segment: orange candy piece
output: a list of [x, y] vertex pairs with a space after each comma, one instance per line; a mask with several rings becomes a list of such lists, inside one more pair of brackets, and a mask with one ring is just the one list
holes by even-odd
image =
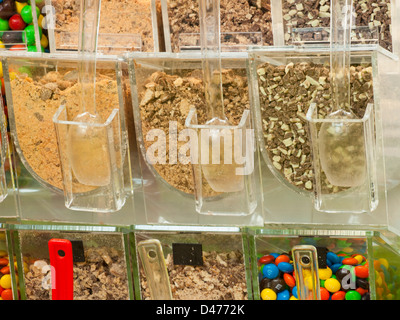
[[7, 258], [0, 258], [0, 266], [4, 266], [8, 265], [9, 261]]
[[324, 288], [320, 288], [320, 292], [321, 300], [329, 300], [330, 294], [328, 290]]
[[277, 257], [276, 258], [274, 262], [276, 266], [277, 265], [282, 262], [286, 262], [289, 263], [290, 261], [290, 260], [289, 256], [285, 255], [280, 255]]
[[283, 278], [285, 282], [288, 286], [292, 288], [293, 287], [296, 285], [296, 282], [293, 276], [288, 273], [284, 273]]
[[10, 274], [10, 267], [8, 266], [6, 266], [2, 268], [1, 267], [0, 272], [2, 274]]
[[1, 297], [4, 301], [5, 300], [13, 300], [12, 290], [10, 289], [5, 289], [3, 292], [2, 290]]
[[345, 258], [344, 260], [343, 258], [342, 264], [349, 265], [357, 265], [358, 263], [357, 259], [353, 258]]
[[331, 298], [333, 300], [344, 300], [345, 298], [345, 292], [343, 291], [338, 291], [334, 293]]
[[356, 266], [354, 269], [356, 277], [363, 278], [363, 279], [368, 278], [369, 274], [369, 271], [367, 267], [363, 266]]

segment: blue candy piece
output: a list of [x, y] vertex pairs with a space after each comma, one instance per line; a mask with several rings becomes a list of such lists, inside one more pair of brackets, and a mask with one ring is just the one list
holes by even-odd
[[294, 286], [292, 289], [292, 295], [296, 298], [298, 299], [298, 295], [297, 286]]
[[281, 255], [282, 254], [276, 253], [270, 253], [270, 255], [272, 255], [276, 260], [277, 257]]
[[267, 264], [263, 266], [262, 272], [264, 276], [265, 277], [269, 279], [274, 279], [279, 275], [279, 271], [278, 267], [274, 264], [270, 263], [272, 264]]
[[326, 256], [328, 260], [332, 262], [332, 264], [336, 264], [340, 262], [340, 258], [336, 254], [332, 252], [328, 252]]
[[330, 266], [330, 270], [331, 269], [333, 274], [335, 274], [337, 271], [342, 265], [341, 263], [335, 263], [337, 264], [332, 264], [334, 265]]
[[294, 268], [291, 263], [285, 262], [280, 262], [278, 265], [278, 269], [282, 271], [282, 272], [289, 273], [293, 272]]
[[326, 262], [328, 267], [331, 267], [332, 266], [332, 262], [331, 261], [327, 259]]
[[289, 300], [290, 296], [289, 290], [285, 289], [285, 290], [277, 294], [277, 300]]

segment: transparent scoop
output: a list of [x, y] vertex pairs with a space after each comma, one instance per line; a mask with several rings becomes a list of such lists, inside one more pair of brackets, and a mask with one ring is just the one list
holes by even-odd
[[71, 126], [69, 129], [67, 143], [67, 151], [70, 158], [70, 162], [75, 176], [80, 184], [94, 186], [104, 186], [109, 184], [110, 180], [110, 167], [108, 159], [107, 136], [106, 128], [103, 126], [95, 126], [103, 123], [102, 119], [96, 111], [95, 89], [96, 56], [100, 9], [100, 0], [81, 0], [80, 21], [79, 44], [80, 59], [78, 65], [78, 84], [81, 89], [81, 98], [80, 113], [72, 120], [83, 124], [78, 126]]
[[361, 123], [351, 121], [359, 118], [351, 111], [350, 104], [350, 54], [353, 0], [337, 0], [331, 2], [331, 68], [332, 104], [332, 111], [325, 119], [339, 119], [344, 121], [328, 121], [323, 124], [320, 129], [319, 140], [320, 158], [321, 166], [328, 180], [332, 185], [344, 187], [353, 187], [361, 185], [365, 179], [365, 154], [363, 136], [363, 128]]
[[[231, 126], [224, 112], [221, 65], [220, 22], [220, 0], [199, 0], [200, 16], [200, 32], [202, 56], [202, 63], [204, 78], [205, 95], [207, 107], [209, 111], [208, 120], [205, 125], [210, 126], [210, 130], [208, 135], [202, 135], [201, 148], [208, 147], [209, 160], [207, 164], [202, 164], [203, 175], [212, 189], [217, 192], [236, 192], [243, 189], [243, 177], [236, 174], [236, 170], [239, 166], [234, 163], [233, 159], [225, 159], [224, 154], [225, 148], [232, 147], [225, 145], [225, 139], [223, 139], [224, 131], [221, 127], [227, 127]], [[213, 151], [213, 145], [219, 145], [219, 152]]]

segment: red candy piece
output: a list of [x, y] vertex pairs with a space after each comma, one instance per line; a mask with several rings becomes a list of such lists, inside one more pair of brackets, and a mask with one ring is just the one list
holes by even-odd
[[368, 278], [369, 274], [369, 271], [367, 267], [363, 266], [357, 266], [353, 269], [355, 270], [355, 275], [360, 278], [364, 278], [362, 279]]
[[268, 256], [264, 256], [260, 258], [258, 262], [260, 263], [258, 264], [267, 264], [271, 263], [275, 260], [274, 256], [270, 255], [266, 255]]
[[330, 294], [328, 290], [324, 288], [320, 288], [320, 292], [321, 300], [329, 300]]
[[357, 259], [353, 258], [345, 258], [344, 260], [343, 258], [342, 264], [349, 265], [357, 265], [358, 263]]
[[343, 291], [338, 291], [334, 293], [331, 298], [333, 300], [344, 300], [345, 298], [345, 292]]
[[26, 46], [22, 45], [14, 45], [8, 50], [13, 51], [21, 51], [26, 50]]
[[285, 282], [288, 286], [292, 288], [293, 287], [296, 285], [296, 282], [294, 277], [288, 273], [284, 273], [283, 276], [283, 278]]
[[289, 263], [290, 261], [290, 260], [289, 256], [285, 255], [280, 255], [277, 257], [276, 258], [274, 263], [277, 265], [282, 262], [286, 262]]
[[362, 296], [366, 293], [369, 291], [360, 287], [355, 290], [359, 293], [360, 293], [361, 297]]
[[8, 22], [9, 24], [10, 29], [15, 30], [24, 30], [26, 26], [26, 24], [23, 20], [20, 14], [16, 14], [12, 16], [11, 16]]

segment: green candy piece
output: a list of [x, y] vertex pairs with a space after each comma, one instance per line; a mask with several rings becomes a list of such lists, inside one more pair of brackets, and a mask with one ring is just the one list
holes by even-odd
[[18, 68], [18, 72], [22, 74], [26, 74], [30, 77], [32, 78], [32, 73], [30, 68], [28, 67], [25, 66]]
[[0, 31], [5, 31], [9, 30], [9, 25], [8, 20], [0, 19]]
[[[22, 39], [24, 43], [25, 41], [28, 46], [36, 44], [35, 43], [35, 32], [34, 25], [30, 25], [25, 28], [25, 31], [22, 35]], [[39, 38], [41, 38], [42, 34], [42, 30], [43, 29], [39, 28]]]
[[[31, 45], [27, 47], [27, 51], [30, 52], [37, 52], [37, 50], [36, 45]], [[44, 52], [44, 49], [41, 45], [41, 52]]]
[[345, 300], [361, 300], [361, 294], [358, 292], [354, 290], [352, 290], [348, 291], [345, 295]]
[[[28, 24], [32, 23], [33, 19], [32, 14], [32, 7], [29, 5], [27, 5], [23, 7], [20, 14], [24, 22]], [[40, 13], [40, 11], [38, 7], [36, 7], [37, 17], [39, 17]]]

